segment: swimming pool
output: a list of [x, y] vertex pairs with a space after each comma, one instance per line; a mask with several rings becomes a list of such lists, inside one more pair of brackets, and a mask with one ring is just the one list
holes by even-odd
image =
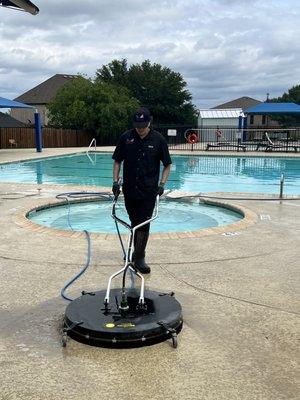
[[[159, 216], [151, 225], [151, 232], [178, 232], [195, 231], [207, 228], [227, 225], [239, 221], [243, 216], [237, 212], [221, 207], [204, 204], [199, 202], [199, 200], [187, 201], [161, 200], [159, 206]], [[105, 201], [101, 200], [94, 202], [87, 202], [70, 204], [70, 208], [66, 205], [60, 205], [30, 212], [26, 217], [38, 224], [49, 227], [61, 230], [87, 231], [101, 233], [116, 233], [116, 229], [114, 221], [111, 216], [111, 201]], [[119, 200], [117, 207], [117, 216], [128, 222], [128, 217], [122, 200]], [[121, 232], [129, 232], [121, 224], [119, 227]], [[176, 220], [173, 216], [176, 215]]]
[[[173, 155], [172, 159], [173, 163], [166, 189], [206, 193], [211, 192], [244, 192], [274, 194], [279, 192], [279, 181], [282, 173], [285, 177], [284, 194], [300, 194], [300, 157], [251, 157], [241, 156], [231, 157], [227, 156]], [[67, 156], [5, 164], [0, 164], [0, 182], [14, 182], [48, 184], [62, 184], [81, 185], [102, 186], [111, 187], [112, 177], [112, 163], [111, 154], [105, 153], [90, 153], [89, 157], [84, 153]]]

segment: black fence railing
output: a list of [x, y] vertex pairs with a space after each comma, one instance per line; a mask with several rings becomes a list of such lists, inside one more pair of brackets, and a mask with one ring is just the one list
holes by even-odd
[[[274, 157], [247, 157], [243, 158], [237, 157], [238, 158], [222, 157], [211, 157], [207, 156], [197, 157], [190, 157], [184, 160], [180, 166], [181, 171], [176, 170], [176, 173], [188, 174], [193, 173], [216, 175], [231, 175], [242, 174], [250, 177], [255, 175], [260, 177], [262, 179], [267, 179], [266, 176], [272, 172], [277, 175], [279, 181], [281, 173], [286, 173], [287, 166], [284, 160]], [[170, 180], [168, 181], [170, 186], [172, 179], [172, 172], [171, 170]]]
[[216, 127], [195, 128], [188, 126], [182, 126], [178, 127], [159, 127], [158, 130], [163, 134], [167, 141], [170, 149], [177, 150], [198, 150], [203, 151], [214, 150], [259, 151], [259, 150], [288, 152], [293, 151], [295, 152], [300, 151], [300, 127], [292, 128], [271, 128], [267, 129], [257, 128], [252, 128], [240, 130], [235, 127], [220, 128]]

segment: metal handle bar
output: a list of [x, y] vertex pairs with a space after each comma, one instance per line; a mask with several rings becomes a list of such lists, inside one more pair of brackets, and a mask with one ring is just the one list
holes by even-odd
[[[113, 202], [111, 216], [115, 221], [117, 226], [117, 221], [130, 230], [127, 250], [126, 255], [125, 264], [123, 268], [112, 275], [109, 279], [105, 298], [104, 300], [105, 308], [107, 308], [109, 303], [109, 299], [111, 283], [114, 278], [122, 273], [123, 273], [123, 277], [122, 292], [125, 296], [125, 276], [128, 269], [132, 272], [130, 273], [137, 275], [141, 280], [141, 285], [139, 301], [139, 305], [144, 306], [144, 277], [137, 271], [132, 268], [132, 246], [134, 239], [135, 231], [139, 228], [147, 224], [156, 219], [158, 215], [158, 211], [159, 195], [156, 196], [155, 208], [152, 217], [138, 225], [133, 228], [127, 223], [118, 217], [116, 215], [116, 205], [118, 197], [115, 196]], [[133, 275], [132, 275], [132, 282], [134, 285]]]
[[[112, 210], [111, 215], [114, 220], [120, 223], [124, 226], [129, 229], [131, 229], [131, 226], [125, 221], [119, 218], [116, 214], [116, 206], [118, 198], [119, 197], [115, 197], [113, 201]], [[151, 218], [145, 221], [140, 224], [135, 226], [133, 229], [135, 230], [149, 223], [158, 217], [158, 213], [159, 195], [156, 196], [155, 206], [153, 214]]]

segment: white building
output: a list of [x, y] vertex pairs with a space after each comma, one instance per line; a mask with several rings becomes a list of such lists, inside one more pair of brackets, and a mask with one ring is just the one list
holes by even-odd
[[213, 141], [217, 140], [216, 131], [218, 127], [222, 133], [222, 136], [221, 140], [232, 140], [236, 138], [236, 132], [238, 128], [239, 124], [239, 116], [245, 117], [242, 108], [232, 108], [230, 109], [211, 109], [199, 110], [198, 124], [198, 128], [200, 131], [201, 141]]
[[243, 110], [240, 108], [234, 108], [232, 109], [213, 109], [199, 110], [198, 125], [199, 128], [206, 127], [212, 127], [216, 128], [217, 126], [221, 128], [232, 127], [238, 127], [238, 121], [241, 114], [244, 118]]

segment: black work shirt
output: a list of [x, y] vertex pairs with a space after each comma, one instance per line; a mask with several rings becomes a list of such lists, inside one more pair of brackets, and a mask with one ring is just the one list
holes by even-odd
[[134, 128], [122, 134], [114, 152], [112, 158], [116, 161], [120, 163], [124, 160], [123, 169], [123, 192], [125, 196], [138, 199], [144, 199], [151, 196], [155, 196], [157, 191], [160, 169], [160, 161], [166, 166], [172, 163], [166, 141], [160, 133], [152, 129], [149, 132], [142, 140]]

